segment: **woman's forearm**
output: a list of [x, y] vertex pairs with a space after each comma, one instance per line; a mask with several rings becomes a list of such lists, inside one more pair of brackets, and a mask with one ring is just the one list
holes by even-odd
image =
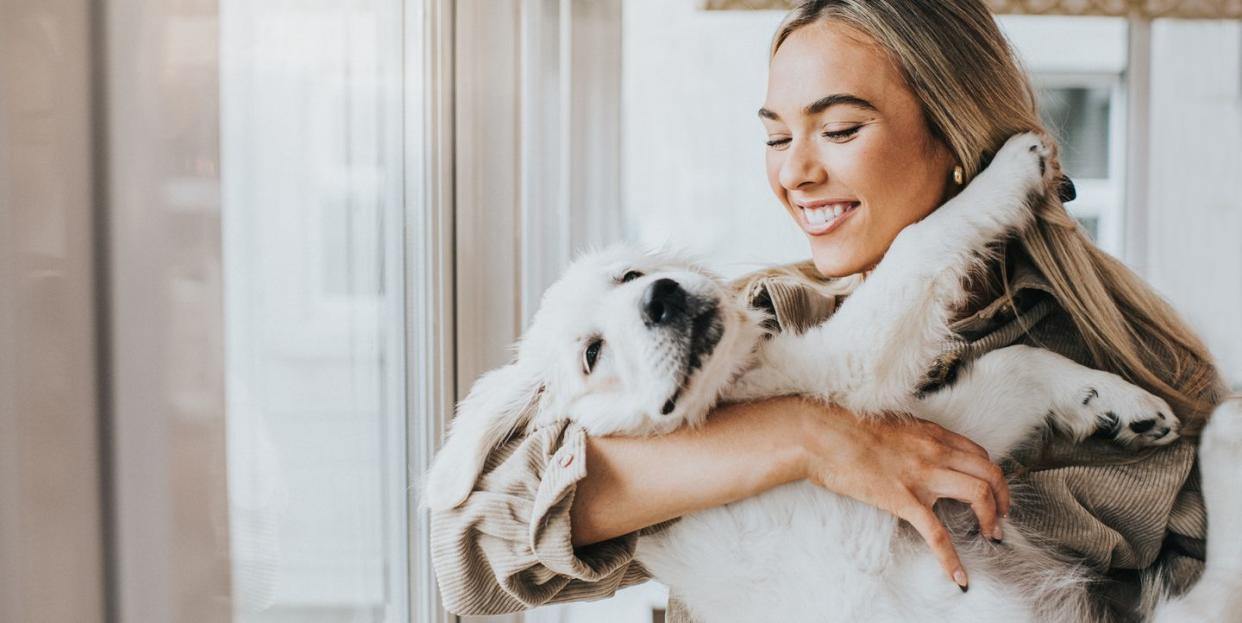
[[981, 534], [1002, 540], [1001, 517], [1009, 508], [1009, 494], [1003, 474], [978, 444], [933, 423], [912, 418], [888, 417], [859, 418], [841, 408], [795, 397], [724, 406], [716, 410], [700, 430], [680, 429], [668, 435], [649, 438], [587, 437], [587, 474], [578, 484], [570, 511], [572, 542], [575, 547], [609, 539], [686, 514], [746, 498], [788, 482], [805, 479], [826, 489], [888, 511], [911, 524], [927, 541], [949, 577], [964, 590], [969, 582], [946, 528], [932, 510], [936, 500], [950, 498], [970, 504], [980, 520]]
[[702, 427], [694, 430], [684, 428], [667, 435], [648, 438], [611, 437], [587, 438], [587, 475], [578, 483], [571, 511], [573, 543], [575, 547], [605, 540], [696, 511], [739, 500], [803, 477], [803, 458], [798, 436], [809, 405], [801, 398], [778, 398], [758, 402], [727, 405], [715, 410]]

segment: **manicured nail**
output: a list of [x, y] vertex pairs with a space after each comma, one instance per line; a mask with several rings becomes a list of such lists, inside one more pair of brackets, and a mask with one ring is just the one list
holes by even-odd
[[964, 593], [968, 590], [968, 581], [965, 572], [959, 569], [954, 572], [953, 576], [954, 580], [958, 585], [961, 591]]

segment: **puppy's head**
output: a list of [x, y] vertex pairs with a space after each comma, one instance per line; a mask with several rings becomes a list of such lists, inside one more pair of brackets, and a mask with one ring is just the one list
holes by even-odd
[[620, 434], [637, 435], [666, 433], [682, 425], [700, 423], [727, 382], [744, 366], [761, 333], [755, 312], [739, 304], [717, 277], [674, 254], [643, 252], [627, 246], [617, 246], [579, 258], [545, 294], [532, 323], [522, 339], [515, 362], [481, 377], [459, 409], [450, 438], [437, 458], [427, 482], [426, 501], [431, 508], [452, 508], [468, 496], [489, 452], [512, 433], [546, 422], [567, 418], [578, 422], [592, 435]]

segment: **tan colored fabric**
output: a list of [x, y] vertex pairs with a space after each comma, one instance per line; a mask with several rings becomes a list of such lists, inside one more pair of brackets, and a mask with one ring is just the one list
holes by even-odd
[[[600, 599], [650, 577], [633, 556], [638, 536], [663, 528], [668, 523], [574, 551], [572, 547], [569, 514], [577, 481], [586, 474], [584, 431], [576, 425], [563, 422], [511, 440], [492, 454], [472, 495], [459, 508], [432, 514], [432, 556], [446, 607], [459, 614], [500, 614], [557, 602]], [[1118, 621], [1130, 619], [1127, 611], [1137, 600], [1138, 570], [1159, 566], [1168, 572], [1170, 585], [1176, 589], [1190, 585], [1202, 570], [1206, 518], [1198, 488], [1194, 445], [1185, 441], [1139, 452], [1125, 451], [1100, 441], [1075, 445], [1051, 436], [1044, 445], [1005, 464], [1017, 497], [1012, 516], [1059, 547], [1109, 576], [1096, 592]], [[1072, 323], [1056, 306], [1038, 273], [1018, 266], [1009, 282], [1016, 306], [1000, 298], [953, 325], [962, 338], [929, 373], [928, 392], [952, 376], [954, 369], [991, 349], [1019, 343], [1044, 347], [1087, 365], [1087, 353]], [[801, 284], [789, 274], [762, 274], [734, 282], [743, 297], [771, 313], [771, 329], [801, 331], [827, 318], [840, 301], [823, 296], [819, 284]], [[669, 623], [693, 623], [674, 595], [666, 615]]]

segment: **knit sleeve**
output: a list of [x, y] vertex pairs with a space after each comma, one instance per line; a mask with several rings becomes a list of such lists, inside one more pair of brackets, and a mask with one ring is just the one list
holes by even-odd
[[570, 512], [577, 484], [587, 473], [586, 432], [574, 423], [563, 421], [536, 430], [528, 436], [513, 438], [492, 453], [470, 496], [459, 507], [431, 513], [431, 550], [433, 565], [446, 609], [460, 615], [504, 614], [556, 602], [599, 599], [613, 595], [618, 589], [650, 579], [644, 567], [633, 559], [639, 532], [579, 548], [572, 547]]
[[[1206, 533], [1206, 517], [1195, 466], [1197, 438], [1185, 437], [1165, 447], [1128, 450], [1103, 441], [1089, 440], [1075, 444], [1054, 436], [1026, 461], [1027, 469], [1012, 483], [1027, 492], [1025, 509], [1014, 508], [1024, 524], [1050, 542], [1071, 553], [1099, 571], [1106, 574], [1160, 567], [1159, 578], [1165, 589], [1177, 594], [1194, 582], [1202, 568]], [[1086, 365], [1091, 365], [1083, 342], [1066, 313], [1056, 312], [1037, 325], [1025, 343], [1052, 350]]]

